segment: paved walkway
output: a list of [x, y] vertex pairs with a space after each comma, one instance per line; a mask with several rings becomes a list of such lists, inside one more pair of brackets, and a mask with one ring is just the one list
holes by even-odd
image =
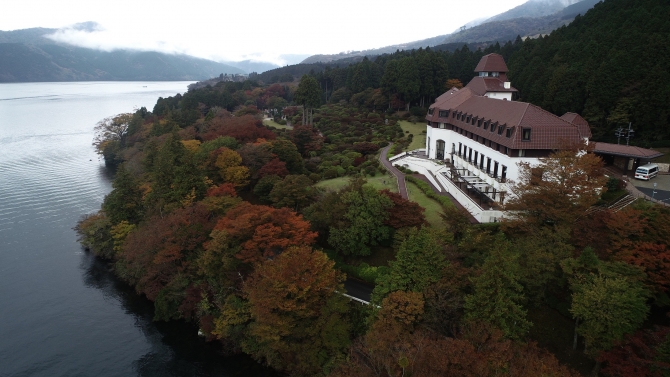
[[[397, 177], [399, 191], [403, 198], [408, 199], [408, 193], [405, 182], [405, 174], [401, 172], [388, 160], [387, 155], [393, 144], [392, 143], [383, 149], [380, 155], [380, 160], [387, 170]], [[412, 176], [428, 183], [433, 190], [437, 195], [449, 197], [449, 198], [455, 206], [465, 212], [471, 224], [475, 224], [479, 223], [454, 197], [445, 190], [442, 191], [434, 186], [431, 181], [426, 178], [423, 174], [413, 174]]]
[[383, 149], [380, 155], [379, 160], [387, 170], [396, 177], [398, 185], [398, 189], [399, 193], [404, 199], [408, 199], [408, 194], [404, 178], [405, 174], [400, 171], [388, 160], [387, 156], [388, 152], [393, 145], [391, 142], [388, 146]]

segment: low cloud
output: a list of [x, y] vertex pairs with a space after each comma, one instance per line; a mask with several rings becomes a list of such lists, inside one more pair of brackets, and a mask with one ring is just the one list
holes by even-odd
[[207, 45], [203, 46], [187, 43], [183, 46], [175, 43], [154, 39], [150, 33], [138, 33], [131, 30], [110, 30], [95, 22], [84, 22], [61, 28], [55, 32], [44, 36], [54, 41], [75, 46], [110, 52], [116, 50], [154, 51], [171, 54], [184, 54], [220, 62], [232, 62], [247, 61], [269, 63], [281, 66], [292, 63], [280, 54], [271, 52], [257, 52], [249, 53], [233, 51], [225, 46], [215, 46]]

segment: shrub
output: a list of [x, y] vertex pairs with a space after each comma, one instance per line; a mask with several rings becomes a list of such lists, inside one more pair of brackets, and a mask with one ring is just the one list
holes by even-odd
[[429, 184], [423, 181], [411, 176], [406, 176], [405, 179], [410, 182], [416, 185], [425, 195], [434, 200], [438, 202], [442, 207], [446, 209], [454, 206], [450, 199], [448, 197], [437, 195], [432, 189]]

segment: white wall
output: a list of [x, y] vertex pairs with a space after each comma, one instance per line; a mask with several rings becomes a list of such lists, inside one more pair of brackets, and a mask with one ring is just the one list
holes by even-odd
[[[477, 151], [480, 155], [484, 154], [485, 158], [492, 158], [492, 169], [494, 165], [493, 161], [497, 161], [499, 164], [498, 174], [500, 175], [501, 165], [507, 166], [507, 179], [514, 180], [518, 180], [519, 174], [519, 168], [517, 164], [520, 162], [527, 162], [533, 165], [539, 164], [539, 158], [514, 157], [510, 157], [504, 154], [494, 150], [482, 144], [451, 130], [434, 128], [427, 126], [427, 142], [430, 137], [430, 153], [429, 158], [434, 159], [436, 154], [436, 144], [437, 140], [442, 140], [446, 142], [445, 151], [445, 158], [449, 158], [452, 146], [452, 144], [456, 144], [456, 152], [458, 152], [458, 143], [473, 149], [473, 151]], [[485, 177], [485, 172], [482, 172]]]
[[503, 100], [501, 99], [506, 99], [510, 101], [512, 100], [512, 92], [487, 92], [485, 95], [486, 97], [494, 99], [498, 99]]

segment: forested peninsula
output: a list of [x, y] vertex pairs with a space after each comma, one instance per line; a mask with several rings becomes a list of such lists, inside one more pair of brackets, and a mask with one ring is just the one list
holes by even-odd
[[[495, 51], [509, 61], [510, 77], [523, 99], [556, 112], [579, 111], [603, 137], [621, 123], [639, 124], [639, 144], [665, 142], [668, 122], [667, 104], [643, 113], [649, 95], [670, 99], [669, 80], [658, 80], [667, 51], [655, 43], [667, 43], [670, 5], [660, 0], [607, 0], [570, 24], [545, 37], [491, 45], [484, 50], [471, 51], [466, 47], [453, 52], [422, 49], [380, 56], [343, 67], [331, 67], [299, 73], [299, 66], [283, 80], [271, 84], [256, 77], [244, 82], [221, 82], [157, 101], [154, 108], [113, 116], [98, 122], [94, 144], [110, 169], [116, 170], [113, 188], [97, 213], [84, 216], [76, 228], [83, 246], [111, 262], [117, 275], [154, 303], [156, 321], [187, 320], [210, 341], [220, 342], [228, 353], [244, 352], [275, 369], [292, 376], [576, 376], [597, 373], [604, 376], [664, 376], [670, 373], [670, 329], [667, 318], [670, 282], [670, 209], [639, 200], [622, 211], [590, 210], [622, 195], [622, 181], [602, 177], [602, 162], [592, 154], [558, 151], [539, 168], [548, 173], [570, 170], [587, 175], [592, 194], [567, 198], [561, 187], [528, 171], [524, 180], [514, 183], [518, 198], [511, 203], [520, 216], [497, 224], [471, 224], [468, 214], [436, 194], [418, 177], [408, 177], [410, 199], [399, 194], [395, 179], [379, 163], [380, 150], [393, 142], [391, 154], [423, 147], [426, 108], [445, 90], [470, 80], [480, 56]], [[368, 306], [342, 296], [344, 279], [355, 279], [375, 286]], [[631, 48], [640, 58], [618, 52]], [[627, 28], [612, 27], [625, 19]], [[653, 114], [656, 122], [644, 123]]]

